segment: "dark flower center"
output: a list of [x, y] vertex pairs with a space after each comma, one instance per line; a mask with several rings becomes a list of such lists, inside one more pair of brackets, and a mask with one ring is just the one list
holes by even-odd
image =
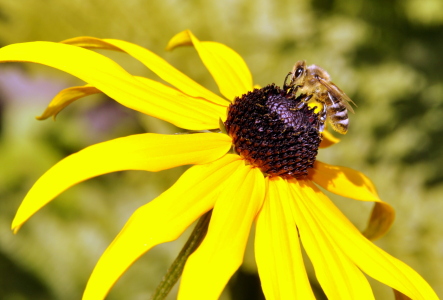
[[283, 90], [275, 85], [269, 85], [261, 89], [256, 89], [238, 98], [229, 106], [227, 119], [225, 125], [227, 132], [233, 139], [234, 150], [243, 158], [252, 165], [259, 168], [264, 173], [269, 176], [279, 176], [285, 178], [301, 178], [307, 175], [308, 169], [313, 167], [316, 158], [318, 147], [322, 138], [320, 131], [323, 126], [318, 114], [303, 101], [306, 95], [295, 96], [292, 92]]

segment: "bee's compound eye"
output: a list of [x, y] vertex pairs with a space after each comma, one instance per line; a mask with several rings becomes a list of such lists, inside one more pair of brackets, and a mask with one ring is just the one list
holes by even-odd
[[304, 70], [303, 68], [298, 68], [295, 72], [295, 76], [296, 78], [300, 77]]

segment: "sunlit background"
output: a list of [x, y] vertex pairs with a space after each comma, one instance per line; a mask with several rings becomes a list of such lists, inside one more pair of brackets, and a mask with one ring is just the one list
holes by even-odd
[[[376, 184], [381, 198], [395, 207], [398, 216], [390, 232], [376, 244], [416, 269], [443, 299], [443, 0], [366, 1], [292, 0], [284, 1], [254, 0], [205, 1], [79, 0], [0, 0], [0, 45], [37, 40], [58, 41], [77, 36], [124, 39], [151, 49], [199, 82], [217, 92], [216, 85], [191, 47], [167, 52], [163, 49], [173, 35], [185, 29], [191, 29], [199, 39], [223, 42], [242, 55], [252, 71], [254, 82], [262, 86], [273, 82], [280, 86], [296, 60], [306, 59], [309, 64], [317, 64], [328, 70], [335, 83], [349, 95], [358, 106], [350, 117], [350, 130], [338, 145], [320, 152], [319, 158], [324, 162], [351, 167], [367, 174]], [[33, 299], [80, 299], [87, 280], [97, 260], [134, 210], [152, 199], [172, 184], [185, 168], [153, 173], [134, 171], [110, 174], [90, 180], [68, 190], [30, 219], [16, 236], [11, 233], [10, 224], [23, 197], [40, 175], [62, 158], [94, 143], [141, 132], [175, 133], [179, 130], [170, 125], [127, 109], [102, 96], [90, 96], [69, 107], [59, 115], [56, 122], [34, 120], [60, 89], [83, 83], [59, 71], [33, 64], [1, 64], [0, 72], [0, 299], [10, 300]], [[185, 236], [175, 242], [156, 247], [132, 266], [112, 290], [108, 299], [148, 299], [185, 240]], [[261, 299], [251, 242], [243, 266], [231, 281], [221, 299]], [[365, 226], [372, 204], [330, 196], [361, 230]], [[133, 74], [155, 78], [142, 64], [121, 53], [102, 52], [120, 63]], [[393, 299], [392, 290], [371, 280], [377, 299]], [[312, 269], [308, 266], [314, 289], [319, 290]], [[319, 292], [318, 299], [326, 299]]]

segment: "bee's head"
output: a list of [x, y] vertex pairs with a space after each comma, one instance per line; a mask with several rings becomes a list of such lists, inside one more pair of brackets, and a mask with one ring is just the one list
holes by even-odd
[[316, 65], [311, 65], [307, 67], [306, 73], [306, 80], [307, 80], [313, 83], [318, 81], [319, 78], [324, 80], [326, 81], [330, 81], [330, 77], [328, 73], [323, 69], [320, 67]]
[[304, 85], [307, 73], [306, 62], [304, 61], [298, 61], [294, 66], [290, 74], [291, 74], [291, 80], [290, 85], [293, 86], [302, 86]]

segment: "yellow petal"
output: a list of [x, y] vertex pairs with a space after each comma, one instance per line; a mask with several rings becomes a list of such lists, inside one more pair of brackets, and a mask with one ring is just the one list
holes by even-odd
[[79, 86], [67, 88], [61, 91], [52, 99], [50, 103], [41, 116], [35, 118], [39, 120], [44, 120], [52, 116], [54, 120], [59, 112], [73, 102], [81, 98], [94, 94], [101, 93], [101, 91], [94, 87], [89, 85]]
[[28, 193], [18, 210], [12, 224], [12, 229], [16, 232], [22, 224], [41, 208], [63, 191], [80, 182], [93, 177], [107, 173], [125, 170], [142, 170], [154, 172], [186, 164], [204, 164], [217, 159], [225, 154], [229, 149], [231, 145], [229, 137], [223, 134], [207, 133], [184, 135], [164, 135], [147, 133], [120, 138], [90, 146], [63, 159], [44, 174], [34, 185]]
[[[315, 217], [323, 227], [326, 235], [338, 245], [341, 250], [359, 268], [368, 275], [381, 282], [397, 290], [415, 300], [438, 300], [436, 294], [423, 278], [407, 265], [383, 251], [363, 236], [329, 199], [312, 183], [305, 181], [303, 190], [304, 196], [304, 202], [311, 215]], [[354, 299], [362, 299], [358, 297]]]
[[263, 202], [265, 192], [263, 175], [258, 169], [245, 166], [243, 161], [237, 161], [237, 168], [230, 177], [225, 188], [221, 192], [214, 208], [206, 237], [200, 246], [189, 258], [185, 266], [180, 286], [178, 299], [200, 299], [205, 300], [218, 299], [229, 279], [242, 263], [246, 244], [252, 223]]
[[219, 96], [213, 93], [196, 82], [172, 66], [162, 58], [147, 49], [132, 43], [120, 40], [112, 39], [102, 39], [91, 37], [77, 37], [60, 42], [63, 43], [91, 49], [104, 49], [125, 52], [141, 62], [161, 78], [189, 96], [203, 98], [220, 105], [227, 106], [227, 101]]
[[376, 202], [372, 210], [371, 215], [366, 228], [362, 233], [368, 239], [373, 241], [381, 237], [388, 232], [393, 223], [395, 219], [395, 211], [392, 206], [384, 202]]
[[339, 142], [341, 140], [332, 135], [329, 131], [325, 130], [322, 133], [322, 140], [320, 144], [319, 148], [326, 148], [331, 146]]
[[330, 237], [327, 226], [311, 207], [311, 202], [315, 201], [310, 193], [309, 195], [304, 191], [310, 187], [301, 186], [298, 180], [291, 180], [289, 185], [292, 192], [293, 199], [291, 208], [299, 231], [302, 243], [314, 267], [317, 278], [328, 299], [335, 300], [374, 299], [369, 283], [363, 274], [353, 263], [341, 249], [337, 241]]
[[309, 178], [317, 184], [329, 191], [336, 194], [346, 197], [362, 201], [376, 201], [367, 229], [364, 232], [367, 237], [372, 240], [379, 238], [387, 232], [391, 226], [395, 218], [395, 211], [389, 204], [379, 199], [376, 189], [372, 182], [362, 173], [349, 168], [330, 165], [316, 161], [313, 168], [309, 173]]
[[[174, 89], [163, 84], [144, 77], [138, 77], [134, 77], [146, 86], [150, 87], [154, 91], [160, 93], [158, 99], [165, 97], [160, 101], [163, 101], [160, 108], [167, 114], [168, 118], [162, 117], [162, 119], [174, 124], [175, 120], [169, 120], [172, 118], [182, 118], [191, 124], [195, 124], [193, 128], [180, 126], [183, 128], [197, 130], [214, 129], [219, 128], [219, 118], [226, 119], [227, 113], [227, 107], [225, 106], [216, 105], [202, 98], [194, 98], [186, 95]], [[159, 105], [158, 100], [153, 104]], [[150, 114], [155, 117], [157, 116]]]
[[139, 257], [158, 244], [174, 240], [200, 216], [211, 209], [222, 191], [228, 187], [229, 177], [238, 167], [238, 156], [228, 155], [208, 165], [194, 166], [187, 170], [172, 187], [152, 201], [136, 210], [118, 235], [106, 250], [98, 262], [89, 280], [83, 296], [83, 300], [93, 300], [104, 299], [108, 292], [119, 278]]
[[329, 165], [316, 160], [314, 168], [310, 169], [309, 178], [317, 184], [331, 192], [346, 197], [363, 201], [380, 201], [377, 193], [375, 187], [369, 179], [362, 173], [349, 168], [337, 166]]
[[162, 119], [182, 128], [197, 130], [217, 128], [220, 115], [225, 115], [225, 108], [204, 100], [188, 96], [172, 88], [154, 81], [145, 79], [141, 82], [128, 73], [117, 64], [108, 58], [92, 51], [69, 45], [47, 42], [30, 42], [32, 43], [15, 44], [0, 48], [0, 62], [13, 61], [32, 62], [42, 64], [56, 68], [71, 74], [87, 82], [123, 105], [146, 114]]
[[[42, 120], [52, 116], [55, 120], [55, 116], [68, 105], [77, 100], [95, 93], [102, 93], [97, 89], [89, 85], [81, 86], [68, 88], [61, 91], [53, 98], [43, 114], [36, 119]], [[195, 114], [197, 120], [202, 116], [209, 116], [207, 124], [203, 125], [203, 129], [213, 128], [215, 125], [215, 117], [226, 119], [226, 107], [212, 104], [204, 99], [196, 99], [190, 98], [192, 102], [185, 106], [180, 108], [181, 109], [189, 114]], [[138, 80], [156, 89], [176, 93], [176, 91], [169, 87], [167, 87], [162, 84], [143, 77], [133, 76]], [[170, 96], [174, 98], [174, 95]], [[201, 121], [201, 119], [196, 121]]]
[[304, 265], [297, 231], [294, 218], [291, 211], [291, 198], [287, 181], [277, 177], [272, 179], [267, 180], [268, 186], [265, 201], [257, 219], [255, 245], [255, 254], [259, 273], [263, 291], [267, 300], [294, 299], [315, 299], [306, 272]]
[[167, 50], [171, 50], [179, 46], [188, 45], [193, 45], [197, 51], [204, 64], [215, 80], [220, 90], [221, 94], [231, 101], [236, 97], [240, 97], [253, 89], [252, 76], [244, 60], [240, 55], [230, 48], [222, 44], [214, 42], [201, 42], [188, 30], [179, 33], [172, 38], [168, 44]]

